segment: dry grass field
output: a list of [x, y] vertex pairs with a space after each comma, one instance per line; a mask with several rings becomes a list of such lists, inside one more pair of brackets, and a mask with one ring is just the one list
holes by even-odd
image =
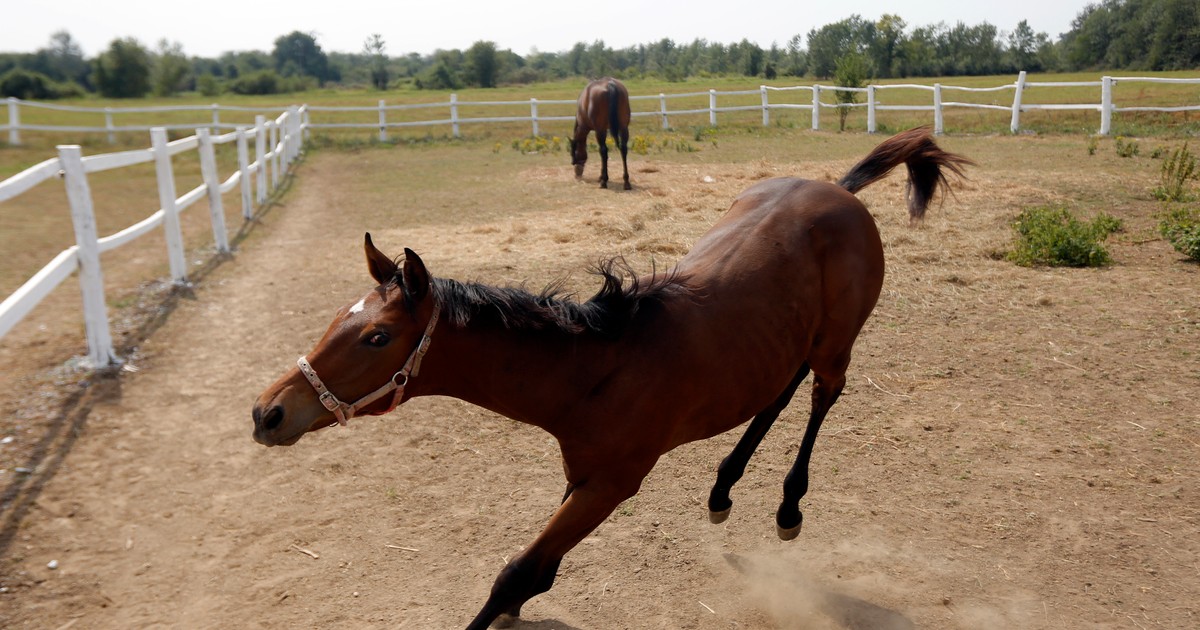
[[[705, 134], [676, 133], [663, 149], [630, 156], [633, 191], [599, 190], [594, 154], [583, 182], [575, 182], [565, 153], [526, 154], [509, 148], [509, 138], [319, 149], [310, 153], [280, 197], [247, 228], [232, 259], [210, 262], [202, 204], [188, 211], [196, 286], [173, 294], [148, 281], [164, 276], [166, 261], [155, 235], [103, 262], [128, 371], [94, 378], [63, 365], [83, 349], [76, 288], [69, 280], [0, 345], [0, 435], [15, 437], [0, 447], [0, 626], [15, 628], [241, 627], [460, 628], [473, 616], [506, 558], [534, 538], [562, 495], [561, 468], [550, 436], [452, 399], [418, 399], [389, 414], [311, 436], [290, 449], [265, 449], [251, 442], [249, 409], [257, 393], [310, 348], [336, 310], [369, 288], [360, 247], [364, 230], [389, 254], [413, 247], [436, 275], [537, 288], [561, 278], [584, 299], [597, 287], [584, 268], [604, 257], [623, 254], [637, 270], [670, 267], [750, 183], [775, 175], [835, 180], [881, 138], [746, 126]], [[919, 227], [908, 227], [899, 172], [860, 194], [880, 225], [889, 266], [880, 303], [859, 340], [847, 387], [818, 440], [803, 534], [788, 544], [774, 538], [773, 511], [803, 430], [808, 394], [797, 394], [734, 491], [734, 513], [724, 525], [709, 525], [704, 502], [717, 464], [737, 440], [737, 432], [671, 451], [632, 498], [565, 559], [555, 588], [526, 605], [524, 628], [1194, 628], [1200, 599], [1200, 270], [1156, 236], [1158, 204], [1151, 196], [1161, 162], [1148, 155], [1173, 139], [1143, 139], [1139, 157], [1120, 158], [1107, 139], [1089, 156], [1085, 136], [951, 136], [938, 142], [979, 162]], [[1083, 217], [1106, 211], [1125, 222], [1108, 244], [1116, 264], [1099, 270], [1023, 268], [1002, 260], [1022, 207], [1062, 202]], [[7, 259], [26, 255], [18, 245], [44, 238], [45, 259], [62, 247], [38, 227], [9, 232], [58, 203], [51, 189], [0, 207]], [[153, 205], [153, 193], [117, 178], [92, 184], [105, 199], [102, 226], [127, 205]]]

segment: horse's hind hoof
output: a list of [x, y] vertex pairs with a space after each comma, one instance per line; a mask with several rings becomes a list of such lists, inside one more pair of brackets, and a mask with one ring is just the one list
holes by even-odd
[[627, 182], [626, 182], [623, 187], [623, 189], [627, 191], [632, 189], [631, 184]]
[[731, 507], [720, 511], [710, 511], [709, 514], [710, 523], [715, 524], [720, 524], [727, 520], [731, 511]]
[[784, 528], [777, 526], [777, 533], [779, 538], [784, 541], [789, 541], [795, 539], [799, 534], [802, 528], [802, 523], [790, 528]]
[[492, 628], [513, 628], [517, 623], [520, 618], [510, 614], [502, 613], [494, 620], [490, 626]]

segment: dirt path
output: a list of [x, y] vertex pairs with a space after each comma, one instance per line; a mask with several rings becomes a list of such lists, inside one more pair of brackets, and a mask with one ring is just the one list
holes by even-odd
[[[1200, 288], [1194, 265], [1182, 265], [1159, 243], [1122, 242], [1115, 253], [1122, 264], [1105, 272], [1025, 270], [988, 258], [1012, 208], [1031, 194], [1027, 180], [1051, 190], [1060, 174], [1026, 177], [989, 169], [986, 161], [969, 185], [917, 231], [906, 228], [900, 179], [892, 178], [863, 194], [886, 235], [889, 270], [884, 296], [858, 347], [847, 390], [818, 442], [804, 531], [792, 544], [776, 540], [772, 514], [802, 433], [807, 394], [799, 394], [736, 488], [730, 521], [710, 526], [703, 503], [715, 468], [737, 434], [683, 447], [665, 456], [639, 494], [566, 558], [554, 589], [527, 604], [525, 629], [676, 628], [1191, 628], [1200, 623], [1200, 497], [1196, 491], [1200, 441]], [[557, 163], [525, 168], [511, 187], [537, 185], [540, 194], [455, 216], [433, 213], [465, 201], [365, 187], [351, 202], [352, 164], [420, 178], [413, 151], [320, 153], [304, 164], [294, 190], [231, 260], [212, 273], [143, 347], [137, 371], [96, 388], [83, 428], [15, 532], [1, 572], [0, 626], [14, 628], [456, 628], [473, 617], [504, 561], [536, 535], [562, 494], [556, 444], [545, 434], [454, 400], [422, 398], [387, 416], [310, 436], [291, 449], [265, 449], [250, 441], [249, 406], [259, 391], [309, 348], [336, 309], [368, 286], [359, 246], [364, 224], [389, 253], [415, 242], [434, 274], [501, 283], [530, 277], [532, 287], [609, 253], [626, 252], [639, 266], [675, 260], [748, 182], [770, 174], [840, 171], [847, 165], [659, 165], [639, 159], [632, 193], [603, 192], [565, 209], [556, 199], [582, 190]], [[586, 294], [593, 282], [576, 271], [571, 280]], [[419, 158], [452, 158], [453, 148]]]

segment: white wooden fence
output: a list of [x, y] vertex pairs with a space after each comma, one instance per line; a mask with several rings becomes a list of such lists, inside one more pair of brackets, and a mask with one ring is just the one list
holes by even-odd
[[[1018, 133], [1022, 112], [1058, 110], [1096, 111], [1099, 115], [1099, 135], [1111, 135], [1114, 115], [1123, 112], [1175, 112], [1200, 111], [1200, 103], [1168, 107], [1120, 107], [1114, 102], [1113, 87], [1118, 83], [1167, 83], [1200, 85], [1200, 78], [1117, 77], [1105, 76], [1098, 81], [1066, 82], [1029, 82], [1021, 71], [1013, 83], [981, 88], [947, 85], [893, 84], [851, 88], [817, 84], [788, 87], [761, 86], [754, 90], [701, 92], [632, 96], [635, 117], [658, 118], [663, 129], [670, 129], [672, 118], [707, 114], [709, 125], [717, 126], [719, 112], [761, 111], [763, 126], [769, 126], [772, 111], [810, 110], [812, 130], [820, 130], [822, 109], [867, 108], [867, 132], [877, 132], [877, 113], [883, 111], [932, 112], [934, 132], [945, 133], [944, 116], [947, 109], [979, 109], [1004, 111], [1010, 114], [1010, 132]], [[448, 102], [388, 105], [383, 99], [375, 106], [305, 106], [305, 127], [311, 129], [377, 129], [379, 140], [386, 141], [389, 129], [448, 125], [454, 137], [461, 137], [461, 125], [468, 124], [531, 122], [533, 136], [540, 135], [540, 123], [575, 120], [573, 109], [569, 115], [539, 115], [539, 107], [573, 106], [576, 100], [482, 101], [459, 101], [456, 94], [451, 94]], [[220, 122], [220, 111], [253, 111], [257, 109], [219, 106], [180, 106], [165, 108], [81, 108], [33, 103], [10, 98], [8, 102], [8, 125], [0, 125], [0, 132], [7, 130], [10, 144], [19, 144], [21, 130], [39, 131], [105, 132], [112, 141], [114, 132], [146, 129], [138, 126], [113, 126], [113, 113], [163, 111], [211, 111], [212, 123], [200, 123], [213, 128], [233, 128], [230, 124]], [[105, 115], [105, 127], [26, 125], [21, 123], [20, 107], [37, 107], [70, 111], [88, 111]], [[1029, 89], [1096, 88], [1098, 103], [1033, 104], [1023, 102]], [[1012, 91], [1011, 104], [988, 104], [946, 100], [947, 93], [1001, 93]], [[888, 104], [881, 100], [883, 94], [893, 90], [918, 90], [930, 93], [930, 103], [926, 105]], [[323, 114], [365, 112], [377, 113], [378, 122], [310, 122], [308, 112]], [[529, 115], [465, 117], [460, 114], [463, 109], [501, 107], [509, 109], [528, 106]], [[388, 113], [415, 112], [420, 110], [439, 110], [448, 112], [446, 117], [416, 120], [390, 120]], [[821, 96], [839, 91], [861, 92], [867, 95], [863, 103], [826, 103]], [[689, 99], [693, 101], [708, 96], [707, 107], [670, 109], [670, 103]], [[743, 102], [751, 95], [759, 95], [759, 102], [752, 105], [718, 105], [718, 99], [734, 97]], [[786, 93], [806, 93], [804, 98], [787, 101]], [[176, 127], [196, 127], [195, 123]]]
[[[232, 132], [215, 136], [206, 128], [197, 129], [194, 136], [168, 142], [166, 126], [150, 128], [151, 148], [83, 157], [79, 145], [58, 145], [58, 155], [0, 182], [0, 203], [10, 199], [53, 177], [63, 177], [77, 243], [63, 251], [0, 304], [0, 337], [4, 336], [48, 294], [74, 271], [79, 272], [88, 349], [87, 363], [96, 368], [117, 364], [108, 319], [99, 254], [122, 246], [160, 226], [164, 228], [171, 279], [179, 285], [188, 282], [179, 214], [202, 198], [208, 198], [215, 246], [222, 253], [230, 252], [221, 194], [240, 186], [242, 216], [251, 219], [255, 205], [263, 203], [302, 148], [304, 108], [293, 106], [271, 121], [259, 114], [254, 128], [238, 127]], [[145, 219], [114, 234], [98, 237], [87, 174], [149, 162], [154, 160], [161, 208]], [[177, 198], [171, 156], [190, 150], [198, 150], [203, 184]], [[236, 142], [238, 169], [222, 181], [218, 176], [214, 145]], [[249, 162], [251, 137], [254, 141], [255, 161]], [[256, 176], [257, 186], [252, 186], [252, 176]]]

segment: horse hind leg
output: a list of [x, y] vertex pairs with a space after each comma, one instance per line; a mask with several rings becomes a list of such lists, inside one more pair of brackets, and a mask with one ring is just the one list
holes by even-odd
[[812, 408], [810, 418], [795, 462], [784, 482], [783, 491], [783, 499], [776, 514], [777, 533], [780, 539], [787, 541], [797, 537], [802, 527], [803, 515], [799, 508], [799, 502], [807, 493], [809, 482], [809, 465], [816, 438], [822, 423], [829, 410], [837, 400], [845, 385], [844, 371], [836, 377], [823, 376], [819, 373], [815, 376], [812, 394]]
[[618, 143], [622, 161], [624, 182], [623, 187], [624, 190], [631, 190], [631, 186], [628, 172], [627, 159], [629, 133], [628, 128], [623, 128], [619, 135]]
[[596, 133], [601, 162], [600, 188], [607, 189], [609, 180], [608, 171], [608, 159], [607, 136], [606, 131], [597, 129]]
[[792, 380], [776, 400], [755, 416], [750, 425], [729, 455], [724, 458], [718, 468], [717, 478], [710, 492], [708, 503], [710, 521], [716, 525], [728, 519], [732, 504], [729, 494], [733, 486], [743, 475], [749, 460], [782, 410], [789, 404], [797, 388], [809, 373], [809, 367], [806, 362], [797, 372]]

